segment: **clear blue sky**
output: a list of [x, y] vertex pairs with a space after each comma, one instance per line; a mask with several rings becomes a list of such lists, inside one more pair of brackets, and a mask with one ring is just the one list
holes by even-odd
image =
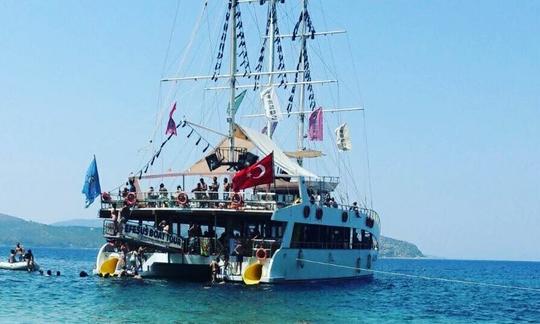
[[[366, 107], [374, 206], [382, 218], [383, 234], [415, 242], [426, 254], [459, 258], [540, 260], [540, 37], [540, 1], [329, 1], [313, 0], [313, 17], [317, 30], [347, 28], [358, 79], [355, 83], [346, 37], [339, 36], [330, 60], [344, 79], [343, 88], [359, 89], [344, 92], [339, 102], [346, 106], [362, 103]], [[114, 188], [145, 159], [139, 151], [152, 135], [156, 122], [160, 94], [159, 84], [177, 1], [0, 1], [0, 171], [0, 212], [47, 223], [65, 219], [97, 217], [97, 204], [85, 210], [81, 189], [85, 171], [92, 157], [97, 154], [103, 188]], [[201, 8], [201, 2], [182, 0], [165, 71], [170, 72], [187, 42]], [[223, 15], [219, 1], [209, 1], [214, 16], [204, 22], [193, 49], [203, 51], [207, 38], [216, 43]], [[361, 143], [361, 117], [351, 114], [347, 119], [353, 126], [353, 137]], [[188, 60], [190, 70], [207, 73], [212, 64], [194, 61]], [[252, 68], [256, 65], [258, 43], [249, 52]], [[295, 10], [281, 31], [290, 33], [290, 23], [299, 15]], [[352, 153], [354, 163], [363, 159], [363, 147], [357, 143], [360, 152]], [[243, 13], [246, 25], [255, 21], [247, 9]], [[179, 137], [174, 150], [191, 145]], [[183, 104], [178, 115], [197, 109]], [[197, 102], [196, 98], [184, 98], [182, 102]], [[257, 4], [253, 12], [264, 14]]]

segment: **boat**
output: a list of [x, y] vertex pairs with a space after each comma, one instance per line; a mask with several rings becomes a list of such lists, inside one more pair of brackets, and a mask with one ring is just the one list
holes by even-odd
[[[14, 262], [12, 263], [6, 262], [0, 262], [0, 269], [9, 270], [29, 271], [28, 270], [26, 261], [22, 261], [18, 262]], [[32, 271], [37, 271], [39, 270], [39, 266], [36, 262], [34, 265], [34, 270]]]
[[[241, 7], [250, 0], [231, 0], [224, 3], [225, 16], [214, 73], [210, 75], [185, 76], [165, 78], [160, 81], [178, 83], [202, 80], [227, 83], [212, 90], [228, 90], [227, 118], [219, 125], [198, 124], [186, 117], [176, 125], [173, 118], [176, 102], [170, 112], [167, 130], [160, 143], [155, 141], [151, 156], [141, 169], [127, 175], [128, 181], [123, 189], [119, 187], [101, 194], [99, 218], [103, 219], [103, 235], [107, 241], [98, 252], [94, 273], [101, 276], [129, 274], [152, 278], [180, 278], [186, 280], [209, 280], [212, 274], [210, 264], [216, 260], [221, 268], [215, 276], [225, 281], [242, 282], [248, 285], [327, 280], [370, 278], [378, 256], [380, 229], [380, 219], [367, 200], [359, 204], [345, 195], [339, 195], [341, 179], [338, 175], [323, 176], [307, 168], [306, 161], [316, 167], [319, 159], [325, 158], [325, 153], [306, 143], [306, 138], [315, 142], [322, 140], [323, 114], [353, 112], [362, 108], [316, 109], [313, 85], [327, 82], [312, 80], [307, 43], [313, 38], [338, 32], [315, 32], [306, 0], [302, 1], [300, 16], [292, 34], [279, 34], [277, 6], [284, 4], [281, 0], [254, 1], [267, 10], [266, 30], [257, 67], [252, 72], [249, 66]], [[150, 172], [171, 141], [182, 139], [182, 151], [195, 138], [195, 146], [203, 149], [200, 158], [177, 172], [171, 170], [159, 173]], [[261, 113], [243, 117], [261, 119], [265, 126], [262, 132], [237, 121], [236, 115], [242, 100], [250, 87], [259, 98]], [[346, 123], [341, 123], [335, 130], [337, 159], [350, 159], [351, 131]], [[173, 193], [164, 190], [141, 190], [157, 182], [178, 183], [178, 191]], [[286, 152], [275, 139], [280, 134], [288, 139], [284, 142], [296, 142], [296, 150]], [[285, 54], [281, 41], [292, 40], [299, 50], [296, 54]], [[282, 119], [296, 122], [293, 129], [275, 129]], [[199, 179], [218, 177], [219, 191], [212, 182], [209, 190]], [[281, 112], [280, 96], [284, 93], [290, 94], [286, 111]], [[229, 55], [229, 74], [221, 74], [221, 60]], [[297, 62], [296, 69], [284, 70], [286, 58]], [[250, 186], [238, 186], [239, 177], [249, 178]], [[199, 189], [187, 190], [186, 186], [198, 181]], [[230, 41], [230, 53], [225, 55], [227, 37]], [[232, 182], [240, 190], [223, 188]], [[262, 71], [262, 63], [269, 62], [267, 71]], [[226, 126], [226, 133], [214, 128]], [[240, 84], [239, 80], [249, 80], [250, 84]], [[217, 139], [206, 139], [205, 132]], [[270, 174], [271, 180], [259, 183]], [[357, 170], [348, 170], [348, 178]], [[297, 129], [295, 139], [290, 133]], [[268, 78], [268, 82], [262, 82], [260, 78]], [[176, 137], [177, 132], [187, 135]], [[220, 183], [225, 178], [232, 181]]]

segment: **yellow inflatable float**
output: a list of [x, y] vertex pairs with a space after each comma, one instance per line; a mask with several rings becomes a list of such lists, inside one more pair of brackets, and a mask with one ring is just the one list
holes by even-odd
[[106, 273], [110, 276], [111, 276], [115, 274], [116, 269], [119, 259], [118, 257], [110, 257], [102, 263], [99, 270], [99, 274], [103, 277]]
[[259, 262], [258, 262], [248, 266], [242, 276], [243, 280], [246, 285], [254, 285], [259, 284], [262, 274], [263, 264]]

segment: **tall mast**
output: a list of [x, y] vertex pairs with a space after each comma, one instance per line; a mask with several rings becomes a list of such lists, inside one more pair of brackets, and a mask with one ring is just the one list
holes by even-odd
[[[269, 48], [269, 63], [268, 72], [270, 72], [268, 80], [268, 87], [271, 88], [273, 83], [273, 78], [274, 74], [272, 73], [274, 70], [274, 51], [275, 29], [274, 22], [275, 16], [274, 18], [275, 9], [274, 11], [275, 5], [275, 0], [269, 0], [269, 8], [270, 12], [269, 17], [270, 21], [269, 28], [269, 39], [270, 43]], [[272, 128], [272, 121], [267, 119], [267, 133], [270, 138], [272, 137], [271, 126]]]
[[231, 0], [230, 17], [231, 17], [230, 32], [231, 45], [230, 52], [230, 97], [228, 122], [229, 124], [229, 141], [230, 145], [229, 154], [230, 154], [229, 159], [232, 161], [233, 158], [235, 142], [234, 137], [235, 111], [235, 89], [236, 77], [235, 77], [237, 66], [237, 47], [236, 24], [236, 12], [237, 0]]
[[[300, 95], [299, 118], [297, 140], [297, 148], [298, 152], [303, 151], [304, 145], [304, 124], [305, 116], [304, 111], [305, 89], [304, 78], [305, 80], [304, 57], [304, 50], [306, 46], [306, 39], [305, 35], [306, 25], [305, 13], [307, 10], [307, 0], [302, 0], [303, 4], [303, 9], [302, 13], [303, 17], [302, 21], [301, 38], [300, 61], [300, 68], [303, 72], [300, 72], [301, 81], [300, 86]], [[301, 167], [303, 164], [303, 159], [300, 154], [297, 160], [298, 163]]]

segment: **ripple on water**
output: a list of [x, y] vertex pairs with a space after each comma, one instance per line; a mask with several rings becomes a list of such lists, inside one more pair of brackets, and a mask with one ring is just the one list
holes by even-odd
[[[211, 322], [224, 322], [237, 321], [271, 323], [280, 322], [308, 323], [315, 322], [363, 322], [370, 323], [411, 321], [429, 323], [451, 322], [456, 323], [485, 322], [540, 321], [540, 293], [423, 280], [378, 274], [371, 281], [349, 281], [317, 284], [245, 286], [241, 284], [212, 285], [177, 281], [159, 280], [107, 279], [94, 276], [78, 278], [80, 270], [91, 272], [97, 250], [53, 249], [33, 248], [43, 269], [60, 270], [63, 275], [49, 277], [21, 272], [0, 271], [0, 303], [7, 312], [0, 312], [0, 322], [11, 321], [14, 317], [32, 322], [105, 322], [121, 323], [162, 321], [167, 322], [199, 322], [203, 320]], [[433, 260], [380, 260], [377, 265], [380, 270], [447, 278], [473, 280], [501, 284], [511, 283], [522, 286], [540, 287], [540, 263]]]

